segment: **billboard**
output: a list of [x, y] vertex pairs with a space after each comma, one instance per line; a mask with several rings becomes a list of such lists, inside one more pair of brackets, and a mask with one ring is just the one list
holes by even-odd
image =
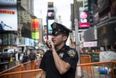
[[17, 0], [0, 0], [0, 5], [2, 5], [5, 6], [3, 5], [8, 6], [16, 6], [17, 4]]
[[17, 1], [15, 0], [0, 0], [0, 31], [17, 31], [18, 27], [17, 29], [18, 25], [18, 21], [17, 18], [18, 20], [17, 15]]
[[40, 27], [39, 20], [34, 18], [33, 20], [32, 18], [32, 39], [37, 40], [39, 39], [40, 35], [39, 31]]
[[79, 28], [81, 29], [85, 28], [89, 28], [90, 26], [90, 22], [88, 21], [89, 13], [86, 11], [84, 11], [83, 7], [80, 7], [79, 10]]
[[83, 35], [84, 41], [92, 41], [97, 40], [97, 29], [94, 25], [94, 27], [92, 27], [88, 29], [84, 32], [84, 37]]
[[53, 20], [48, 20], [48, 34], [51, 34], [52, 32], [51, 24], [55, 21]]
[[83, 43], [83, 47], [97, 47], [97, 41], [88, 41], [90, 42], [85, 42]]

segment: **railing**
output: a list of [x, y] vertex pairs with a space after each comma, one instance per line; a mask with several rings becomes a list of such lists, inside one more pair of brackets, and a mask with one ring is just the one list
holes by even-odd
[[1, 75], [0, 74], [0, 78], [39, 78], [42, 72], [41, 69], [35, 69], [31, 70], [26, 70], [13, 72], [5, 73]]
[[30, 61], [32, 62], [26, 62], [28, 63], [21, 64], [9, 69], [2, 72], [0, 72], [0, 78], [39, 78], [41, 74], [41, 69], [38, 69], [38, 66], [37, 66], [35, 61]]
[[[116, 61], [113, 61], [109, 62], [99, 62], [89, 63], [85, 63], [77, 65], [77, 69], [79, 67], [81, 71], [80, 71], [82, 75], [81, 74], [81, 78], [116, 78]], [[35, 62], [26, 62], [28, 63], [21, 64], [17, 66], [2, 72], [0, 72], [0, 78], [39, 78], [42, 72], [41, 69], [38, 69]], [[79, 78], [78, 76], [77, 78]]]
[[77, 68], [80, 68], [81, 76], [82, 74], [81, 78], [116, 78], [116, 61], [112, 61], [110, 62], [101, 62], [87, 63], [82, 64], [78, 65], [77, 64]]

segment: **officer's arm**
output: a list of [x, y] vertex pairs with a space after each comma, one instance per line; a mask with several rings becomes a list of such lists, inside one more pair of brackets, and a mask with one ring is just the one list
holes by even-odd
[[62, 60], [58, 55], [55, 49], [54, 43], [51, 41], [47, 41], [47, 43], [51, 45], [50, 49], [52, 50], [53, 60], [54, 58], [55, 65], [60, 74], [63, 74], [67, 72], [71, 66], [70, 65], [70, 64]]
[[56, 67], [60, 74], [63, 74], [69, 70], [70, 66], [70, 64], [62, 60], [58, 55], [55, 49], [52, 49], [52, 52], [55, 63]]

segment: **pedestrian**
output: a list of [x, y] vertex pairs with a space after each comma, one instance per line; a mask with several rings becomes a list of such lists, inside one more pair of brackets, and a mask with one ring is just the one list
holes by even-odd
[[24, 54], [22, 51], [19, 55], [20, 64], [21, 62], [22, 64]]
[[22, 62], [23, 63], [30, 61], [29, 60], [29, 54], [28, 56], [26, 51], [23, 55]]
[[29, 57], [30, 61], [35, 61], [37, 58], [35, 49], [34, 51], [33, 49], [31, 53], [30, 51]]
[[3, 32], [4, 28], [4, 24], [2, 20], [0, 23], [0, 30], [2, 30]]
[[20, 64], [19, 63], [19, 53], [16, 49], [15, 53], [15, 57], [16, 65]]
[[76, 67], [78, 60], [78, 54], [75, 49], [71, 48], [70, 47], [66, 45], [66, 42], [68, 38], [68, 36], [71, 31], [72, 30], [70, 30], [63, 25], [55, 22], [51, 25], [52, 29], [52, 40], [47, 40], [46, 42], [49, 48], [49, 50], [45, 52], [45, 53], [41, 61], [40, 68], [41, 70], [42, 68], [42, 73], [40, 78], [75, 78]]

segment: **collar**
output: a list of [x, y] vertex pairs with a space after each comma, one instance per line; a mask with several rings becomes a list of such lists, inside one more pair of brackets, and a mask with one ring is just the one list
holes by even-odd
[[65, 44], [61, 49], [57, 50], [57, 52], [58, 54], [62, 52], [64, 52], [70, 48]]

